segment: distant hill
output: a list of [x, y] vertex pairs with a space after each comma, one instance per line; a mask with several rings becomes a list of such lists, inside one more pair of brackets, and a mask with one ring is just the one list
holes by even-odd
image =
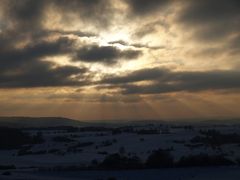
[[218, 120], [214, 119], [204, 120], [199, 119], [177, 120], [173, 121], [163, 120], [119, 120], [106, 121], [102, 120], [85, 122], [86, 121], [73, 120], [73, 119], [58, 117], [0, 117], [0, 126], [13, 127], [22, 127], [26, 128], [31, 127], [35, 128], [36, 127], [40, 127], [44, 128], [47, 127], [68, 126], [102, 126], [107, 127], [105, 126], [113, 127], [124, 126], [135, 125], [139, 125], [141, 126], [149, 124], [155, 124], [182, 125], [186, 124], [191, 125], [219, 125], [223, 124], [227, 125], [236, 124], [234, 125], [240, 124], [240, 119], [232, 119]]
[[85, 122], [83, 122], [71, 119], [59, 117], [0, 117], [0, 126], [13, 127], [47, 127], [66, 126], [87, 126], [91, 123]]

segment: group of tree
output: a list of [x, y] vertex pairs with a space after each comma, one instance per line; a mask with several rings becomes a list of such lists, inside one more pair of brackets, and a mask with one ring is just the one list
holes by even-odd
[[14, 128], [0, 127], [0, 149], [16, 149], [20, 148], [24, 145], [35, 144], [39, 144], [44, 142], [44, 140], [41, 133], [37, 133], [36, 135], [31, 135], [19, 129]]
[[222, 155], [216, 155], [200, 154], [185, 156], [176, 161], [175, 162], [174, 158], [169, 150], [165, 150], [159, 149], [157, 150], [152, 152], [148, 157], [144, 163], [138, 156], [130, 156], [130, 157], [120, 153], [111, 154], [107, 156], [106, 157], [103, 161], [96, 166], [103, 169], [144, 169], [142, 168], [149, 169], [167, 168], [178, 167], [186, 167], [207, 166], [223, 166], [234, 165], [235, 163], [224, 156]]

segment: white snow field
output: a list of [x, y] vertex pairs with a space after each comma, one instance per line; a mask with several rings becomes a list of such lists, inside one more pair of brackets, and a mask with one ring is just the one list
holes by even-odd
[[[240, 154], [240, 142], [225, 141], [215, 146], [210, 145], [203, 142], [194, 142], [193, 138], [198, 136], [202, 137], [207, 130], [213, 130], [225, 135], [230, 134], [240, 135], [240, 125], [190, 125], [192, 126], [157, 124], [149, 124], [147, 125], [132, 125], [121, 127], [93, 127], [69, 129], [67, 128], [42, 129], [30, 128], [22, 130], [31, 135], [40, 134], [45, 141], [43, 143], [26, 145], [17, 149], [6, 150], [0, 149], [0, 165], [14, 165], [17, 169], [12, 169], [0, 170], [0, 180], [4, 179], [31, 180], [51, 180], [57, 179], [61, 180], [82, 179], [126, 179], [144, 179], [151, 180], [166, 179], [186, 180], [191, 179], [198, 180], [202, 179], [207, 180], [220, 180], [224, 179], [229, 180], [240, 180], [240, 168], [239, 164]], [[169, 150], [177, 162], [182, 156], [195, 155], [202, 153], [210, 155], [223, 155], [236, 164], [232, 166], [206, 167], [190, 167], [154, 169], [128, 170], [92, 170], [62, 171], [61, 170], [49, 171], [45, 170], [57, 167], [61, 167], [78, 166], [83, 167], [91, 165], [93, 161], [102, 162], [107, 155], [115, 153], [119, 153], [125, 156], [138, 156], [143, 163], [153, 151], [159, 149]], [[10, 175], [5, 173], [10, 171]]]

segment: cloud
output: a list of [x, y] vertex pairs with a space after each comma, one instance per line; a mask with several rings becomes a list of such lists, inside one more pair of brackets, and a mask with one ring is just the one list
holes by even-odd
[[85, 74], [88, 69], [72, 66], [59, 66], [52, 62], [41, 61], [45, 57], [60, 55], [71, 53], [74, 45], [74, 41], [70, 39], [66, 38], [59, 38], [54, 41], [42, 41], [26, 45], [22, 48], [15, 48], [11, 46], [0, 49], [0, 88], [26, 87], [40, 87], [53, 86], [80, 86], [84, 84], [83, 81], [85, 81]]
[[[214, 90], [233, 89], [240, 88], [240, 81], [237, 79], [240, 75], [240, 71], [217, 70], [213, 71], [198, 71], [192, 72], [190, 71], [176, 72], [165, 69], [157, 68], [152, 69], [144, 69], [133, 72], [128, 74], [124, 76], [116, 77], [104, 77], [106, 78], [99, 83], [107, 84], [116, 88], [121, 88], [123, 94], [155, 94], [175, 92], [186, 91], [190, 91], [194, 92], [208, 90]], [[151, 82], [147, 84], [137, 85], [136, 82], [140, 82], [143, 81], [147, 81]]]
[[[79, 68], [74, 66], [70, 66], [54, 67], [55, 64], [48, 62], [43, 62], [37, 61], [35, 62], [30, 62], [18, 68], [6, 70], [4, 72], [0, 72], [0, 87], [3, 88], [12, 88], [21, 87], [25, 88], [40, 87], [45, 87], [68, 86], [80, 86], [86, 84], [85, 80], [78, 78], [81, 76], [83, 79], [85, 72], [86, 74], [86, 69], [84, 68]], [[73, 75], [79, 77], [77, 78], [72, 78]]]
[[155, 50], [162, 49], [166, 48], [163, 46], [151, 46], [147, 44], [139, 43], [132, 43], [132, 44], [127, 42], [123, 40], [120, 40], [116, 41], [112, 41], [107, 43], [113, 45], [119, 44], [123, 46], [130, 46], [136, 48], [143, 48]]
[[114, 15], [114, 10], [113, 5], [111, 0], [70, 0], [72, 1], [66, 0], [50, 0], [50, 4], [57, 10], [62, 17], [63, 19], [72, 14], [76, 15], [79, 19], [85, 23], [93, 25], [94, 23], [94, 26], [101, 27], [105, 28], [111, 24], [111, 20], [113, 19]]
[[65, 30], [49, 30], [44, 32], [47, 32], [45, 33], [53, 34], [68, 35], [74, 35], [80, 37], [95, 37], [96, 35], [95, 33], [91, 32], [87, 32], [76, 30], [69, 31]]
[[0, 4], [4, 13], [4, 18], [9, 20], [6, 22], [14, 29], [28, 31], [32, 31], [32, 30], [41, 28], [44, 13], [47, 6], [47, 1], [45, 0], [40, 1], [30, 0], [22, 0], [21, 2], [17, 0], [1, 0]]
[[68, 53], [73, 45], [74, 41], [71, 40], [67, 38], [60, 38], [55, 41], [51, 42], [45, 41], [38, 42], [35, 44], [30, 44], [22, 48], [17, 48], [11, 47], [8, 49], [4, 49], [1, 51], [0, 49], [0, 58], [1, 56], [0, 63], [0, 69], [3, 70], [6, 68], [21, 66], [21, 64], [25, 64], [30, 62], [31, 61], [35, 61], [40, 58], [48, 56], [63, 54]]
[[199, 40], [217, 42], [221, 40], [225, 40], [227, 38], [232, 34], [239, 33], [240, 27], [240, 2], [237, 0], [221, 0], [223, 1], [215, 0], [202, 0], [200, 1], [196, 0], [191, 1], [182, 1], [183, 6], [182, 10], [178, 14], [178, 22], [182, 23], [187, 28], [194, 29], [194, 35], [192, 36]]
[[94, 22], [96, 26], [100, 27], [101, 26], [105, 26], [109, 24], [111, 19], [110, 20], [109, 16], [113, 17], [113, 11], [114, 9], [111, 1], [107, 0], [70, 0], [72, 1], [66, 0], [21, 0], [21, 2], [17, 0], [1, 0], [0, 4], [4, 13], [5, 17], [12, 23], [19, 28], [27, 30], [33, 29], [37, 29], [41, 28], [44, 21], [45, 16], [49, 10], [50, 9], [59, 14], [61, 19], [63, 20], [69, 17], [74, 14], [78, 18], [86, 23], [90, 23], [90, 24]]
[[75, 61], [79, 61], [90, 62], [90, 63], [95, 62], [107, 64], [109, 65], [114, 64], [116, 63], [118, 59], [122, 58], [127, 59], [134, 59], [138, 57], [141, 53], [141, 51], [133, 50], [121, 50], [113, 46], [104, 46], [92, 45], [88, 45], [90, 46], [85, 46], [79, 49], [76, 54]]
[[231, 39], [228, 46], [229, 51], [233, 54], [240, 54], [240, 32], [239, 35], [236, 36]]
[[[46, 57], [51, 57], [59, 55], [68, 55], [74, 62], [101, 63], [105, 65], [112, 65], [116, 63], [121, 59], [126, 60], [137, 59], [145, 49], [155, 49], [166, 48], [159, 46], [150, 46], [145, 41], [132, 42], [130, 43], [122, 40], [109, 42], [108, 45], [102, 46], [90, 43], [95, 42], [98, 32], [104, 29], [104, 32], [107, 32], [108, 27], [121, 10], [116, 11], [117, 4], [110, 0], [62, 0], [0, 0], [0, 63], [1, 87], [18, 87], [47, 86], [76, 85], [86, 78], [84, 68], [72, 66], [61, 66], [57, 64], [41, 61]], [[133, 29], [129, 28], [133, 36], [143, 37], [149, 34], [153, 35], [158, 31], [159, 25], [167, 30], [172, 23], [182, 24], [185, 29], [193, 30], [193, 36], [197, 41], [201, 40], [214, 42], [223, 41], [226, 45], [213, 46], [211, 49], [206, 46], [203, 53], [209, 56], [209, 54], [215, 55], [222, 51], [228, 51], [233, 54], [239, 54], [240, 11], [239, 0], [225, 0], [221, 1], [217, 0], [205, 0], [179, 1], [181, 6], [179, 11], [173, 8], [177, 12], [179, 17], [173, 22], [167, 18], [161, 17], [153, 13], [161, 12], [168, 8], [172, 3], [178, 1], [164, 0], [123, 0], [128, 7], [129, 16], [140, 17], [139, 22], [143, 22], [141, 27], [140, 23], [135, 26], [136, 21], [121, 19], [125, 21], [133, 23]], [[175, 72], [165, 69], [154, 68], [152, 69], [145, 69], [136, 71], [125, 76], [118, 77], [106, 77], [100, 83], [120, 86], [128, 93], [136, 91], [147, 93], [153, 91], [160, 92], [188, 90], [213, 89], [228, 87], [234, 82], [231, 78], [235, 75], [236, 71], [226, 71], [200, 72]], [[80, 24], [90, 24], [91, 28], [76, 30], [65, 30], [72, 28], [60, 29], [53, 29], [59, 26], [47, 27], [45, 23], [50, 12], [56, 15], [58, 23], [64, 26], [67, 18], [74, 21], [76, 17]], [[154, 83], [150, 85], [137, 85], [133, 83], [142, 81], [153, 81]], [[226, 82], [224, 81], [220, 82], [219, 77], [223, 77], [233, 73]], [[81, 36], [85, 39], [93, 37], [92, 41], [80, 41]], [[120, 44], [127, 47], [120, 50], [116, 44]], [[185, 77], [187, 76], [194, 78], [195, 84]], [[81, 45], [78, 49], [76, 45], [81, 43], [89, 45]], [[98, 29], [96, 32], [90, 32], [89, 29]], [[207, 74], [205, 81], [200, 81], [205, 76], [202, 74]], [[149, 15], [150, 19], [141, 18]], [[45, 82], [41, 77], [47, 78]], [[209, 82], [212, 77], [214, 82]], [[200, 83], [205, 82], [205, 87]], [[39, 83], [33, 80], [39, 79]], [[150, 37], [148, 42], [152, 42]], [[214, 73], [219, 73], [217, 77]], [[99, 25], [102, 29], [98, 30]]]
[[124, 1], [128, 4], [130, 11], [133, 15], [142, 16], [151, 14], [157, 11], [166, 7], [171, 0], [138, 0], [126, 0]]
[[107, 43], [112, 44], [119, 44], [125, 46], [129, 46], [129, 43], [123, 40], [118, 40], [116, 41], [111, 41]]
[[165, 69], [153, 68], [149, 68], [151, 69], [144, 69], [138, 70], [126, 75], [127, 76], [115, 76], [117, 77], [111, 76], [106, 76], [101, 82], [101, 83], [106, 84], [121, 84], [137, 82], [142, 81], [150, 80], [154, 80], [158, 79], [163, 76], [169, 73], [169, 70]]
[[[145, 23], [144, 24], [137, 27], [133, 35], [133, 37], [138, 38], [142, 38], [148, 35], [154, 34], [154, 33], [158, 32], [159, 28], [163, 29], [165, 32], [169, 32], [170, 26], [166, 20], [166, 18], [158, 19], [158, 17], [154, 18], [154, 21], [149, 22]], [[156, 19], [158, 20], [155, 20]]]

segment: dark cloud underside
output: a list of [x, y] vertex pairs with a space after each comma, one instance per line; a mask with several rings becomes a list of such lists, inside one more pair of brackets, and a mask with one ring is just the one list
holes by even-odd
[[208, 41], [218, 41], [228, 37], [230, 35], [235, 33], [239, 34], [240, 28], [240, 1], [236, 0], [220, 0], [222, 1], [216, 0], [202, 0], [200, 1], [196, 0], [191, 1], [187, 1], [184, 3], [184, 7], [178, 17], [178, 22], [182, 23], [188, 27], [195, 29], [195, 37], [201, 40]]
[[[89, 71], [83, 67], [60, 65], [53, 62], [44, 61], [44, 58], [64, 55], [72, 58], [70, 63], [75, 63], [79, 61], [85, 63], [101, 63], [106, 66], [115, 64], [122, 60], [138, 59], [145, 51], [135, 50], [139, 48], [158, 49], [165, 47], [153, 47], [137, 42], [128, 42], [120, 39], [111, 42], [107, 45], [101, 46], [95, 43], [84, 43], [77, 47], [76, 39], [68, 37], [73, 36], [88, 38], [98, 36], [99, 31], [106, 30], [115, 23], [116, 8], [112, 0], [0, 0], [0, 87], [4, 88], [9, 87], [34, 87], [57, 86], [80, 86], [84, 84], [91, 84], [90, 80], [86, 80], [85, 74]], [[136, 23], [134, 18], [137, 17], [144, 22], [135, 28], [133, 34], [138, 37], [143, 37], [158, 31], [158, 26], [160, 22], [163, 27], [168, 28], [163, 22], [159, 21], [160, 14], [170, 7], [176, 8], [173, 6], [180, 2], [180, 7], [177, 11], [177, 16], [170, 21], [177, 27], [181, 26], [183, 30], [193, 32], [192, 38], [197, 43], [202, 41], [204, 42], [223, 43], [221, 51], [228, 51], [233, 55], [239, 55], [240, 49], [240, 0], [183, 0], [179, 1], [171, 0], [121, 0], [128, 6], [124, 15], [126, 24]], [[123, 92], [127, 94], [134, 93], [160, 93], [184, 91], [197, 91], [201, 90], [239, 88], [239, 72], [235, 70], [221, 71], [191, 71], [175, 72], [168, 69], [155, 68], [153, 69], [145, 69], [136, 71], [127, 75], [107, 77], [99, 82], [102, 84], [106, 84], [122, 88]], [[75, 17], [84, 25], [91, 25], [95, 31], [75, 30], [51, 29], [45, 27], [44, 24], [48, 19], [49, 9], [55, 12], [55, 16], [59, 18], [59, 22], [74, 22]], [[151, 85], [136, 85], [136, 82], [149, 81]], [[118, 48], [116, 45], [129, 46], [123, 50]], [[144, 21], [146, 17], [151, 17], [153, 21]], [[214, 52], [218, 53], [218, 51], [213, 47]], [[208, 52], [212, 50], [208, 48]], [[118, 22], [124, 24], [125, 22]]]
[[[136, 71], [129, 74], [125, 76], [117, 77], [106, 77], [101, 83], [110, 85], [110, 86], [122, 88], [124, 94], [153, 94], [174, 92], [185, 91], [189, 91], [193, 92], [197, 91], [212, 90], [236, 89], [240, 88], [240, 82], [237, 77], [240, 77], [240, 71], [217, 71], [195, 72], [175, 72], [165, 69], [161, 69], [155, 68], [153, 69], [145, 69]], [[137, 85], [133, 83], [149, 80], [150, 84], [144, 85], [146, 84]]]
[[9, 71], [1, 72], [0, 75], [0, 87], [3, 88], [12, 88], [21, 87], [25, 88], [38, 87], [44, 87], [67, 86], [79, 86], [86, 85], [87, 82], [84, 80], [73, 78], [70, 77], [73, 75], [77, 75], [80, 77], [85, 77], [83, 76], [86, 71], [86, 69], [82, 68], [83, 69], [72, 66], [66, 66], [54, 68], [52, 63], [46, 62], [35, 62], [33, 63], [31, 62], [20, 68], [16, 68], [15, 71]]
[[170, 0], [126, 0], [127, 4], [128, 3], [130, 10], [133, 15], [141, 16], [144, 15], [148, 15], [162, 9], [166, 8], [166, 5], [172, 1]]
[[138, 57], [141, 53], [140, 51], [132, 50], [121, 50], [113, 46], [100, 46], [95, 45], [91, 46], [86, 46], [82, 48], [77, 51], [76, 60], [81, 60], [87, 62], [98, 62], [108, 64], [112, 64], [116, 63], [118, 59], [122, 58], [129, 59], [134, 59]]
[[57, 86], [71, 86], [82, 85], [81, 78], [77, 79], [70, 78], [72, 75], [79, 76], [83, 76], [87, 69], [71, 66], [67, 66], [55, 67], [56, 63], [43, 61], [42, 58], [52, 56], [65, 54], [71, 52], [73, 47], [74, 41], [67, 38], [60, 38], [55, 41], [50, 42], [48, 41], [43, 41], [33, 44], [25, 46], [22, 48], [16, 48], [10, 47], [0, 50], [0, 87], [6, 88], [11, 87], [34, 87]]

